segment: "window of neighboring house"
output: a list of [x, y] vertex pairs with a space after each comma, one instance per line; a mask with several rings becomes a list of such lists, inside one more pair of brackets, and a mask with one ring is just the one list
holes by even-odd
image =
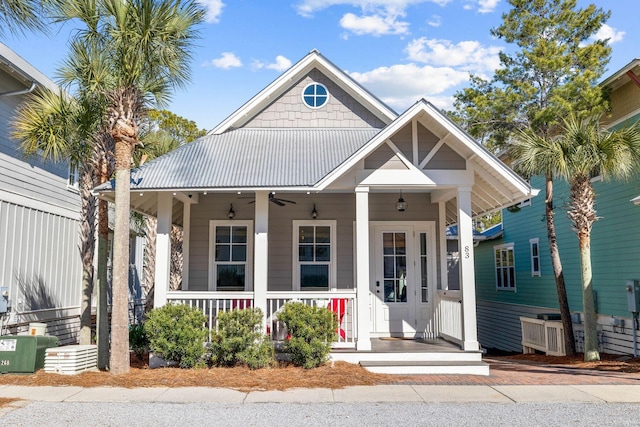
[[494, 246], [494, 251], [496, 271], [496, 286], [497, 290], [516, 290], [515, 273], [514, 243], [510, 243], [504, 245]]
[[523, 208], [521, 207], [531, 206], [531, 200], [530, 198], [523, 201], [518, 204], [518, 207]]
[[293, 251], [294, 256], [293, 265], [293, 272], [294, 290], [303, 290], [324, 291], [336, 288], [336, 221], [293, 221], [294, 246]]
[[252, 225], [250, 221], [210, 221], [210, 260], [209, 289], [216, 291], [248, 291], [252, 289], [252, 234], [253, 236]]
[[531, 265], [531, 276], [541, 276], [540, 260], [539, 245], [539, 238], [533, 238], [529, 240], [530, 245]]
[[69, 169], [67, 185], [68, 188], [77, 190], [79, 187], [79, 167], [75, 164], [71, 162], [69, 162]]

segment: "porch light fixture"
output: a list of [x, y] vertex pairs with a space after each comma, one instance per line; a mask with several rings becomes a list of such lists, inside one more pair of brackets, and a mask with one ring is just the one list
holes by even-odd
[[311, 215], [312, 219], [317, 219], [318, 215], [318, 213], [316, 209], [315, 204], [313, 206], [313, 210], [311, 211]]
[[233, 210], [233, 206], [231, 203], [230, 208], [228, 212], [228, 215], [227, 215], [229, 219], [234, 219], [235, 215], [235, 211]]
[[400, 196], [396, 204], [396, 208], [399, 212], [403, 212], [407, 210], [408, 205], [403, 198], [402, 193], [402, 191], [400, 191]]

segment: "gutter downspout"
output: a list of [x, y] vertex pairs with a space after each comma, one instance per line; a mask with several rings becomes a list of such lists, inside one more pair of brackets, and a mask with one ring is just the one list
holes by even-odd
[[13, 96], [26, 94], [30, 93], [34, 91], [37, 85], [35, 81], [31, 81], [31, 85], [29, 88], [16, 90], [2, 93], [0, 93], [0, 97], [3, 96]]

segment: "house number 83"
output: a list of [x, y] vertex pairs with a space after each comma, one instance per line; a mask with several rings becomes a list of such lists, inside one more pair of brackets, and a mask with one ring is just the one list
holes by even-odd
[[470, 250], [469, 246], [465, 246], [464, 249], [464, 257], [465, 259], [469, 259], [470, 257]]

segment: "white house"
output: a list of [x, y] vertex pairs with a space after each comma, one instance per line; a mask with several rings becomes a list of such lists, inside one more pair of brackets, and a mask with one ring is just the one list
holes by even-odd
[[[398, 115], [314, 49], [205, 136], [131, 172], [131, 208], [159, 217], [155, 306], [176, 300], [201, 307], [213, 326], [217, 311], [250, 304], [263, 310], [267, 327], [274, 339], [278, 338], [277, 310], [287, 301], [295, 298], [310, 304], [325, 305], [337, 312], [342, 323], [332, 358], [391, 365], [399, 372], [465, 372], [486, 373], [477, 339], [472, 218], [532, 197], [531, 187], [424, 99]], [[169, 231], [172, 221], [185, 227], [183, 289], [176, 292], [168, 292]], [[458, 223], [460, 255], [460, 290], [448, 290], [446, 226]], [[105, 198], [113, 198], [113, 182], [99, 188]]]

